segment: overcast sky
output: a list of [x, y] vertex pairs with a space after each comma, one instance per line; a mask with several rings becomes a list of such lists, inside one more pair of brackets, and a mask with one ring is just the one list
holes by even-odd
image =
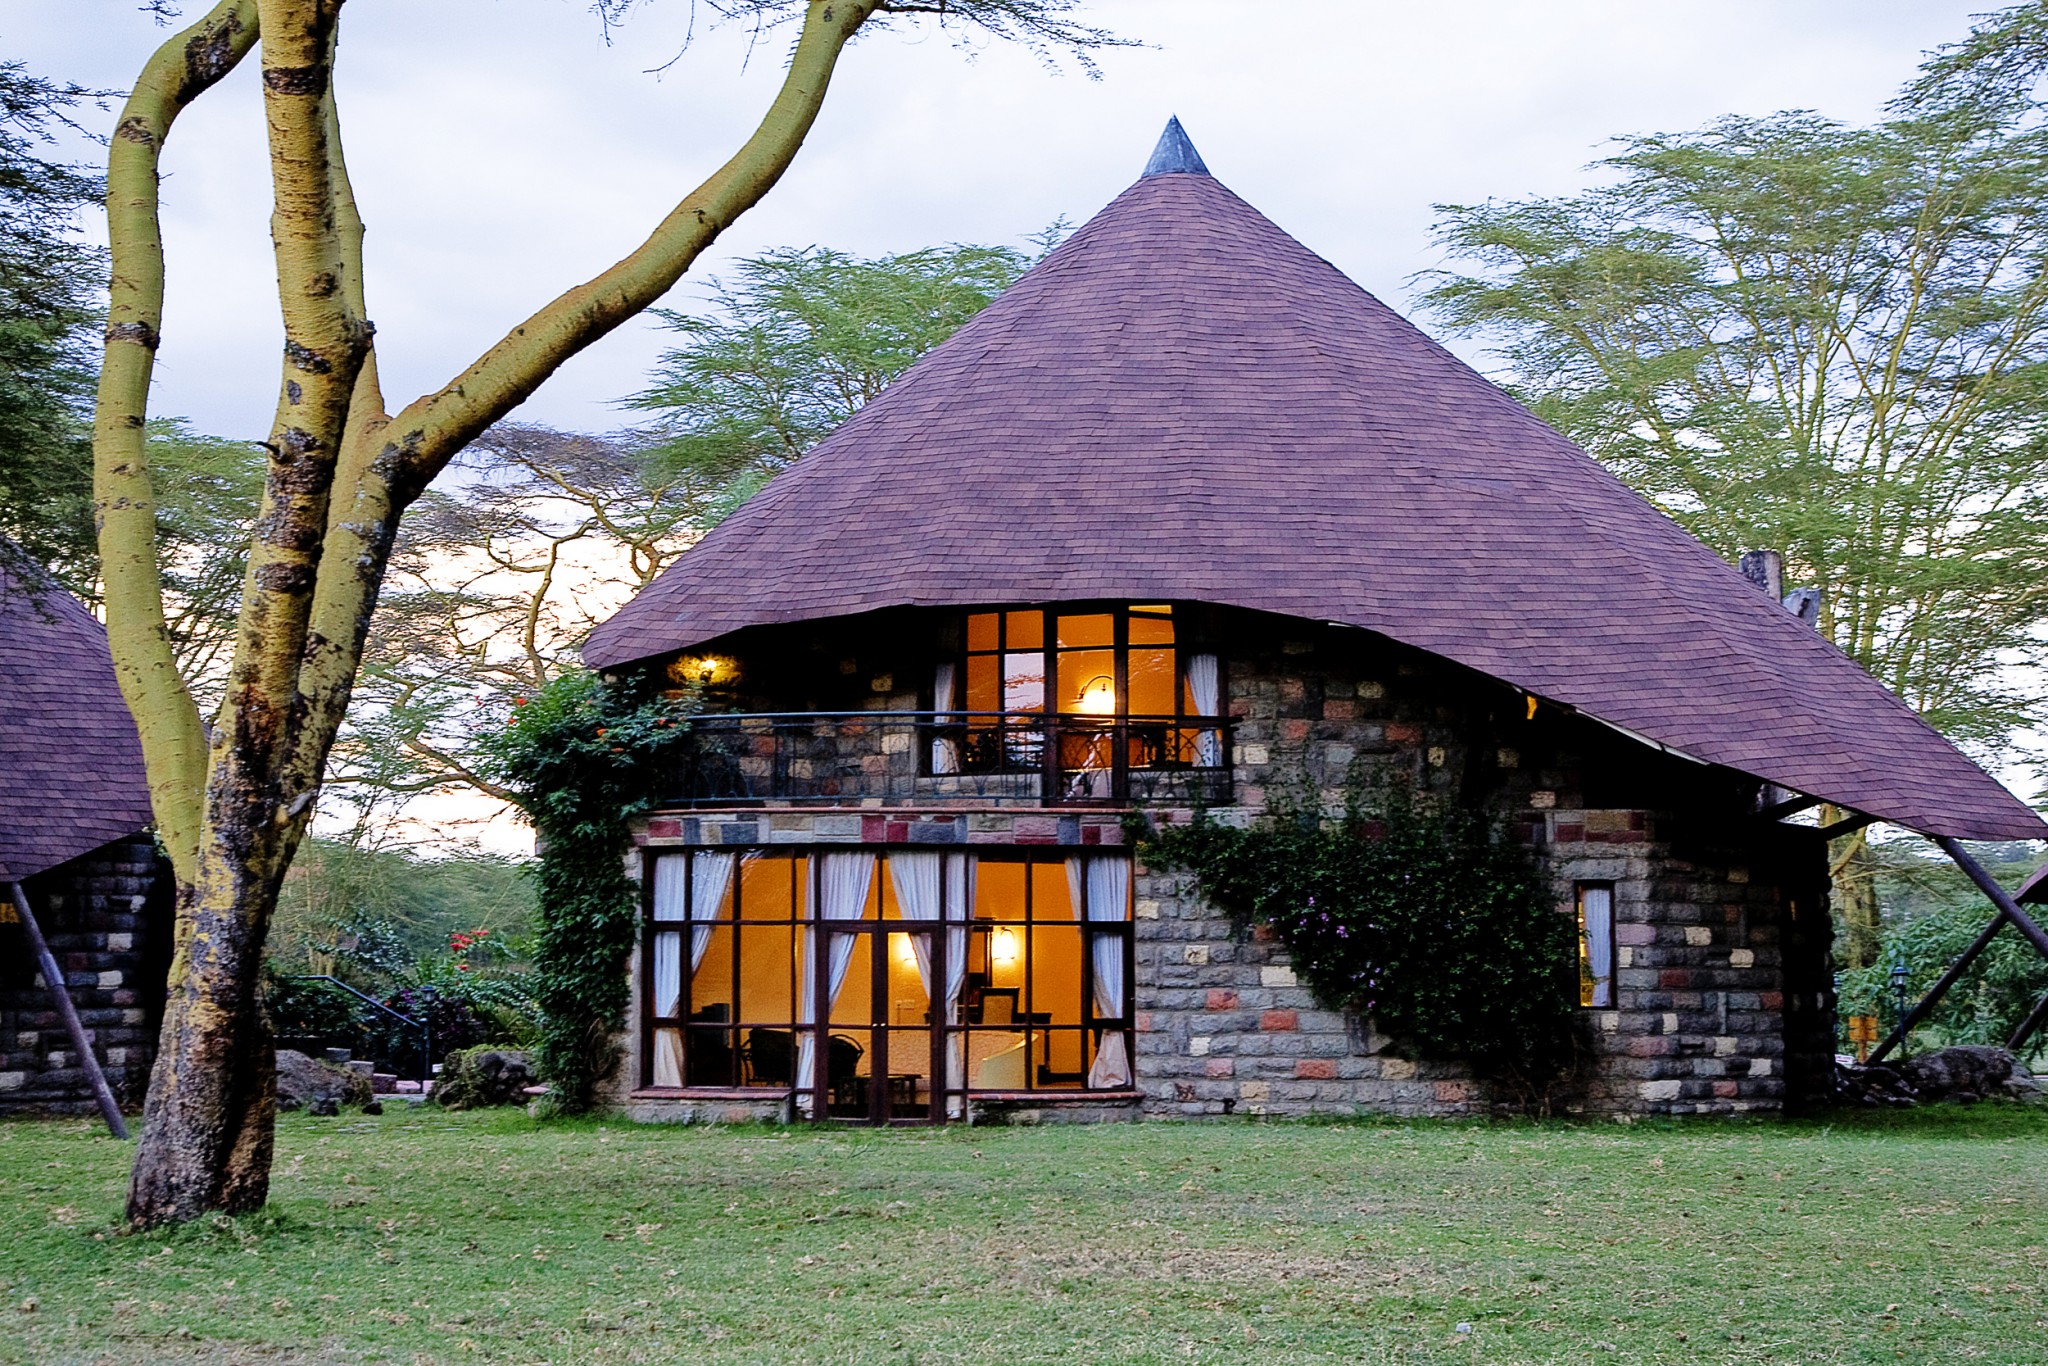
[[[1099, 0], [1088, 15], [1149, 47], [1101, 53], [1102, 80], [1049, 70], [1025, 51], [978, 44], [964, 52], [930, 21], [862, 39], [845, 57], [821, 121], [785, 180], [679, 286], [670, 303], [693, 307], [706, 274], [764, 247], [815, 243], [871, 255], [948, 242], [1016, 242], [1061, 215], [1082, 222], [1134, 179], [1168, 114], [1177, 112], [1217, 177], [1370, 290], [1405, 306], [1413, 273], [1433, 266], [1431, 204], [1571, 191], [1613, 134], [1692, 127], [1718, 115], [1803, 107], [1848, 120], [1870, 119], [1929, 47], [1960, 38], [1983, 5], [1931, 0]], [[651, 0], [606, 44], [584, 0], [351, 0], [344, 19], [340, 87], [352, 171], [369, 224], [369, 299], [388, 393], [395, 404], [442, 383], [539, 303], [627, 251], [676, 199], [737, 146], [774, 91], [790, 34], [711, 28], [687, 0]], [[253, 61], [184, 117], [172, 137], [164, 204], [170, 285], [155, 407], [227, 436], [260, 434], [271, 410], [280, 333], [270, 279], [259, 103]], [[124, 88], [164, 32], [130, 0], [0, 0], [2, 51], [43, 75]], [[656, 328], [635, 322], [569, 364], [518, 415], [568, 428], [611, 428], [663, 343]]]

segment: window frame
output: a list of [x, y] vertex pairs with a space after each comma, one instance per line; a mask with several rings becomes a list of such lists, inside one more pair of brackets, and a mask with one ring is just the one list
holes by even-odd
[[[1616, 929], [1616, 883], [1609, 879], [1574, 880], [1573, 887], [1573, 911], [1576, 927], [1578, 982], [1576, 1005], [1581, 1009], [1614, 1010], [1618, 987], [1619, 956]], [[1606, 928], [1607, 972], [1604, 980], [1607, 1000], [1598, 1000], [1603, 980], [1592, 975], [1593, 937], [1586, 920], [1586, 899], [1589, 892], [1603, 893], [1607, 899]]]
[[[1128, 771], [1231, 771], [1228, 660], [1219, 649], [1189, 635], [1196, 616], [1177, 601], [1080, 600], [1059, 602], [981, 605], [959, 611], [954, 620], [954, 643], [938, 653], [955, 667], [957, 705], [942, 708], [931, 682], [923, 689], [926, 708], [936, 718], [959, 714], [967, 731], [992, 730], [1005, 760], [999, 771], [1031, 771], [1008, 766], [1012, 734], [1031, 736], [1019, 748], [1038, 747], [1037, 768], [1043, 770], [1048, 792], [1056, 789], [1062, 771], [1059, 738], [1065, 732], [1098, 728], [1112, 736], [1110, 767], [1115, 792], [1126, 792]], [[974, 710], [968, 703], [973, 659], [994, 658], [999, 693], [1005, 684], [1004, 659], [1017, 651], [1009, 648], [1010, 615], [1036, 612], [1040, 621], [1041, 654], [1045, 678], [1043, 702], [1038, 710], [999, 709], [1002, 718], [990, 727], [984, 720], [995, 713]], [[1133, 713], [1130, 709], [1130, 626], [1133, 610], [1164, 607], [1174, 635], [1170, 646], [1138, 645], [1136, 649], [1166, 648], [1172, 651], [1173, 711]], [[1105, 650], [1111, 651], [1116, 710], [1105, 715], [1060, 709], [1058, 692], [1060, 655]], [[1219, 711], [1213, 715], [1190, 712], [1188, 662], [1199, 653], [1217, 658]], [[1113, 621], [1111, 645], [1059, 648], [1058, 618], [1109, 614]], [[1142, 765], [1130, 764], [1128, 739], [1133, 726], [1163, 725], [1172, 735], [1173, 760]], [[1179, 760], [1178, 752], [1193, 747], [1199, 734], [1210, 731], [1217, 733], [1219, 762], [1210, 766]], [[968, 622], [973, 616], [996, 615], [997, 638], [993, 649], [973, 649]], [[934, 771], [931, 745], [920, 746], [920, 776], [947, 776]]]
[[[965, 928], [970, 963], [974, 956], [974, 935], [1008, 925], [1020, 931], [1020, 1024], [1027, 1060], [1024, 1092], [1081, 1099], [1136, 1089], [1134, 887], [1126, 897], [1127, 915], [1118, 923], [1088, 920], [1087, 877], [1082, 877], [1082, 901], [1070, 917], [1036, 918], [1031, 868], [1043, 865], [1064, 878], [1067, 859], [1118, 858], [1133, 876], [1129, 850], [995, 846], [964, 849], [954, 845], [756, 844], [642, 847], [638, 1088], [652, 1091], [657, 1031], [675, 1027], [682, 1036], [682, 1091], [750, 1091], [766, 1096], [794, 1092], [794, 1082], [749, 1085], [741, 1061], [743, 1035], [751, 1028], [786, 1029], [795, 1043], [803, 1024], [745, 1019], [740, 1009], [741, 961], [747, 925], [788, 926], [802, 936], [803, 954], [791, 954], [791, 1016], [797, 1014], [802, 972], [821, 973], [827, 931], [933, 933], [933, 963], [943, 963], [945, 930]], [[879, 913], [891, 853], [948, 853], [972, 855], [979, 863], [1015, 863], [1026, 868], [1023, 919], [980, 921], [972, 904], [960, 922], [869, 918], [856, 922], [824, 922], [817, 918], [821, 854], [870, 852], [877, 858], [872, 895]], [[685, 905], [691, 904], [698, 853], [730, 853], [737, 858], [730, 882], [730, 916], [711, 923], [732, 933], [730, 993], [734, 1018], [710, 1027], [691, 1024], [697, 975], [688, 964], [689, 934], [698, 921], [654, 920], [654, 873], [660, 857], [682, 857]], [[1041, 924], [1074, 929], [1081, 946], [1077, 1025], [1037, 1024], [1031, 929]], [[790, 864], [791, 907], [788, 919], [748, 917], [744, 904], [744, 869], [751, 856]], [[1056, 1032], [1081, 1036], [1082, 1083], [1042, 1085], [1031, 1061], [1039, 1039]], [[1124, 975], [1120, 1017], [1096, 1014], [1093, 944], [1107, 934], [1122, 939]], [[1105, 1030], [1121, 1029], [1134, 1074], [1129, 1088], [1090, 1089], [1084, 1078]], [[654, 973], [657, 935], [679, 933], [683, 950], [676, 1017], [654, 1014]], [[731, 1059], [728, 1083], [692, 1082], [694, 1044], [697, 1033], [711, 1027], [725, 1034]], [[942, 1100], [1014, 1093], [1021, 1088], [976, 1088], [969, 1068], [963, 1070], [962, 1087], [933, 1087]], [[967, 1023], [933, 1029], [935, 1052], [942, 1038], [970, 1039], [982, 1026]], [[830, 1007], [819, 1002], [824, 1034], [831, 1034]], [[794, 863], [804, 860], [800, 883]]]

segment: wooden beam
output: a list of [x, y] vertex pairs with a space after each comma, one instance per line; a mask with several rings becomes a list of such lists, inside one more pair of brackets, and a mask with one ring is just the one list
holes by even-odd
[[129, 1135], [118, 1105], [99, 1065], [86, 1032], [66, 988], [64, 978], [47, 944], [20, 881], [10, 883], [13, 904], [28, 937], [48, 989], [91, 1086], [106, 1124], [116, 1138], [126, 1140]]
[[1857, 831], [1875, 822], [1878, 818], [1869, 814], [1859, 813], [1820, 828], [1820, 833], [1826, 838], [1831, 840]]
[[2048, 959], [2048, 932], [2023, 909], [1955, 839], [1943, 836], [1935, 841], [1943, 850], [1997, 907], [2005, 919], [2010, 921], [2034, 946], [2044, 957]]
[[[1881, 1061], [1893, 1048], [1901, 1045], [1912, 1028], [1933, 1009], [1975, 958], [1980, 955], [2006, 923], [2011, 923], [2044, 957], [2048, 959], [2048, 931], [2044, 931], [1955, 839], [1945, 836], [1936, 838], [1936, 843], [1997, 907], [1998, 914], [1913, 1009], [1904, 1018], [1868, 1060], [1873, 1063]], [[2023, 1034], [2039, 1024], [2042, 1008], [2038, 1006], [2022, 1030]]]
[[2044, 993], [2041, 999], [2015, 1031], [2006, 1044], [2008, 1051], [2017, 1054], [2025, 1043], [2048, 1017], [2048, 993]]
[[1820, 805], [1823, 799], [1805, 796], [1796, 795], [1792, 797], [1761, 808], [1755, 813], [1758, 817], [1765, 820], [1776, 821]]
[[1906, 1013], [1887, 1037], [1867, 1058], [1866, 1065], [1878, 1064], [1895, 1048], [1902, 1046], [1909, 1034], [1939, 1002], [1975, 959], [1982, 954], [2006, 923], [2003, 915], [1995, 916], [1974, 941], [1952, 962], [1947, 970], [1928, 992]]

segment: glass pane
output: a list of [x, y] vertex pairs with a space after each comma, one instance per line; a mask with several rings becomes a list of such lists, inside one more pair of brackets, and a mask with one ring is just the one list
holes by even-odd
[[745, 1024], [786, 1025], [795, 1018], [794, 972], [796, 967], [796, 929], [789, 925], [748, 925], [743, 932], [739, 985], [738, 1020]]
[[[738, 871], [740, 914], [748, 920], [789, 920], [793, 917], [794, 904], [792, 872], [794, 861], [789, 856], [749, 853], [742, 857]], [[733, 892], [729, 886], [720, 918], [730, 918]]]
[[1024, 1089], [1028, 1084], [1029, 1071], [1026, 1036], [1022, 1030], [978, 1029], [969, 1034], [967, 1042], [967, 1080], [970, 1089], [1007, 1091]]
[[1174, 714], [1176, 685], [1175, 653], [1172, 649], [1134, 648], [1128, 654], [1129, 714], [1133, 716], [1165, 716]]
[[1078, 921], [1070, 892], [1064, 860], [1029, 863], [1032, 888], [1032, 918], [1037, 921]]
[[897, 896], [893, 878], [889, 873], [886, 858], [878, 860], [874, 876], [874, 884], [880, 902], [880, 918], [892, 920], [904, 918]]
[[1045, 680], [1044, 657], [1042, 653], [1013, 653], [1004, 656], [1004, 710], [1021, 711], [1041, 710], [1044, 706]]
[[1077, 615], [1060, 615], [1057, 620], [1058, 647], [1063, 650], [1080, 647], [1107, 647], [1114, 644], [1114, 616], [1108, 612]]
[[738, 1083], [732, 1031], [723, 1027], [692, 1025], [687, 1029], [687, 1084], [691, 1086], [730, 1087]]
[[1110, 717], [1115, 715], [1118, 709], [1115, 681], [1115, 658], [1113, 650], [1065, 651], [1058, 655], [1058, 710], [1064, 713]]
[[[732, 986], [734, 930], [730, 924], [720, 924], [711, 930], [708, 944], [692, 977], [689, 998], [690, 1021], [726, 1023], [732, 1021]], [[685, 941], [685, 952], [692, 951], [691, 942]]]
[[1030, 929], [1028, 952], [1031, 989], [1028, 1007], [1034, 1022], [1055, 1025], [1079, 1026], [1082, 1022], [1082, 935], [1078, 925], [1067, 926], [1036, 923]]
[[824, 1078], [827, 1088], [827, 1112], [832, 1118], [863, 1119], [870, 1115], [870, 1091], [873, 1033], [867, 1028], [835, 1028], [826, 1040]]
[[1130, 645], [1158, 645], [1175, 643], [1170, 606], [1145, 606], [1130, 608], [1128, 631]]
[[827, 1019], [834, 1028], [843, 1025], [867, 1025], [873, 1021], [873, 939], [867, 934], [831, 935], [834, 964], [843, 961], [846, 965], [841, 987], [833, 1001]]
[[893, 1115], [912, 1115], [929, 1106], [932, 1087], [932, 1034], [930, 1026], [931, 1000], [927, 984], [932, 968], [930, 952], [931, 935], [898, 933], [887, 935], [887, 978], [889, 985], [887, 1055], [889, 1104]]
[[995, 655], [970, 656], [967, 662], [967, 685], [965, 707], [972, 712], [995, 712], [1003, 710], [999, 657]]
[[1055, 1029], [1049, 1031], [1035, 1030], [1037, 1065], [1034, 1071], [1034, 1087], [1077, 1088], [1085, 1085], [1087, 1072], [1087, 1036], [1082, 1030]]
[[1039, 650], [1044, 646], [1044, 617], [1041, 610], [1030, 610], [1006, 613], [1007, 649]]
[[1028, 865], [1020, 861], [982, 859], [975, 870], [974, 911], [975, 919], [1017, 921], [1025, 919], [1025, 882]]
[[966, 622], [967, 650], [972, 651], [992, 651], [999, 648], [998, 631], [1000, 615], [996, 613], [974, 613], [968, 615]]

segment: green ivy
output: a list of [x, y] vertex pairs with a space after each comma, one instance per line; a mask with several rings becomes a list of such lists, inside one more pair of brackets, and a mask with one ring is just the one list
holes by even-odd
[[539, 929], [534, 942], [532, 985], [542, 1016], [537, 1051], [539, 1075], [552, 1086], [553, 1109], [571, 1115], [590, 1110], [597, 1088], [617, 1066], [617, 1044], [629, 998], [628, 959], [636, 938], [638, 895], [624, 862], [627, 823], [653, 804], [667, 757], [686, 734], [696, 699], [662, 694], [650, 678], [609, 682], [580, 670], [557, 679], [535, 696], [516, 703], [506, 728], [485, 741], [496, 776], [517, 793], [538, 834]]
[[1328, 820], [1312, 809], [1285, 803], [1250, 829], [1225, 826], [1199, 812], [1193, 824], [1141, 831], [1142, 856], [1154, 867], [1191, 870], [1209, 899], [1233, 918], [1241, 933], [1265, 925], [1285, 948], [1298, 975], [1325, 1006], [1357, 1013], [1423, 1056], [1467, 1059], [1480, 1074], [1513, 1086], [1530, 1104], [1541, 1104], [1573, 1058], [1576, 933], [1524, 851], [1472, 811], [1425, 804], [1397, 791], [1369, 811], [1360, 799], [1342, 819]]

